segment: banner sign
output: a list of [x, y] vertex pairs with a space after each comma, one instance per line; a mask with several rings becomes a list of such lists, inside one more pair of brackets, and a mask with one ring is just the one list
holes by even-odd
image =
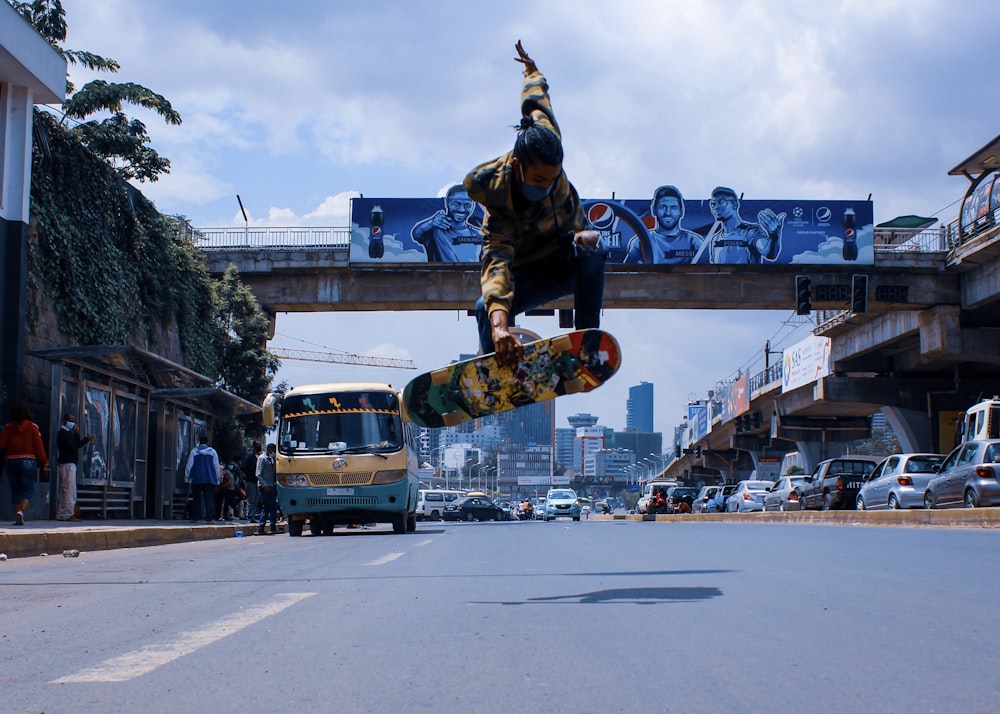
[[[873, 204], [869, 201], [803, 200], [741, 200], [734, 190], [718, 186], [710, 199], [683, 199], [675, 186], [660, 186], [651, 200], [586, 199], [581, 203], [592, 227], [600, 232], [608, 251], [608, 263], [661, 264], [795, 264], [806, 265], [829, 264], [873, 265], [873, 241]], [[451, 186], [444, 198], [352, 198], [350, 262], [354, 263], [479, 262], [482, 243], [480, 231], [484, 216], [483, 207], [471, 200], [461, 186]]]
[[706, 404], [688, 404], [688, 425], [691, 431], [690, 441], [693, 443], [705, 437], [708, 433], [708, 409]]
[[750, 403], [747, 376], [744, 374], [731, 383], [723, 386], [720, 391], [722, 406], [721, 414], [723, 421], [728, 421], [748, 411]]
[[789, 391], [813, 382], [831, 373], [831, 339], [826, 337], [811, 336], [798, 343], [784, 350], [783, 359], [782, 392]]

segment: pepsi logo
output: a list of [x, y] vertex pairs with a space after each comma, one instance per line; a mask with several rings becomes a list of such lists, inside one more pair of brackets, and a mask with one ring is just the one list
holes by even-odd
[[845, 232], [845, 237], [850, 238], [854, 236], [855, 234], [855, 230], [853, 229], [846, 229]]
[[822, 207], [817, 210], [816, 215], [817, 219], [822, 222], [829, 222], [832, 217], [832, 211], [826, 207]]
[[382, 233], [382, 227], [378, 226], [370, 226], [370, 235], [373, 237], [380, 237]]
[[588, 218], [592, 225], [598, 230], [610, 230], [613, 226], [615, 222], [616, 216], [612, 207], [605, 203], [596, 203], [589, 208], [588, 213]]

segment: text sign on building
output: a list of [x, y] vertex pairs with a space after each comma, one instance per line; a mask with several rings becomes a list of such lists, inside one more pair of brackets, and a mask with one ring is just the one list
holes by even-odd
[[782, 391], [788, 391], [814, 382], [818, 379], [831, 374], [831, 342], [830, 338], [815, 336], [811, 336], [783, 351], [783, 363]]

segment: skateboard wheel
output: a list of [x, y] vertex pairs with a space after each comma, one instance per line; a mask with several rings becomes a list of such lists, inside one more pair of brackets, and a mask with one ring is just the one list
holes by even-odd
[[572, 349], [572, 341], [569, 336], [563, 335], [552, 340], [551, 344], [554, 349], [558, 351], [565, 352]]
[[451, 427], [463, 423], [465, 420], [461, 412], [453, 411], [442, 415], [442, 420], [445, 427]]
[[446, 384], [450, 379], [452, 370], [444, 369], [431, 372], [431, 380], [434, 385], [441, 385]]
[[583, 379], [564, 380], [563, 385], [566, 394], [571, 394], [578, 393], [584, 390], [584, 384]]

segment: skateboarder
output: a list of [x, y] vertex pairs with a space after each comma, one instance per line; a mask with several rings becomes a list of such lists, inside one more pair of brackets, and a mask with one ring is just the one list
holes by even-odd
[[514, 364], [522, 355], [521, 343], [510, 331], [512, 316], [573, 293], [576, 329], [599, 327], [603, 296], [606, 253], [598, 232], [590, 228], [576, 190], [564, 174], [561, 134], [550, 104], [547, 81], [518, 41], [516, 61], [524, 65], [524, 81], [521, 94], [522, 117], [512, 151], [477, 167], [463, 180], [470, 197], [485, 207], [486, 215], [483, 225], [482, 294], [476, 305], [480, 344], [483, 354], [495, 351], [501, 364]]

